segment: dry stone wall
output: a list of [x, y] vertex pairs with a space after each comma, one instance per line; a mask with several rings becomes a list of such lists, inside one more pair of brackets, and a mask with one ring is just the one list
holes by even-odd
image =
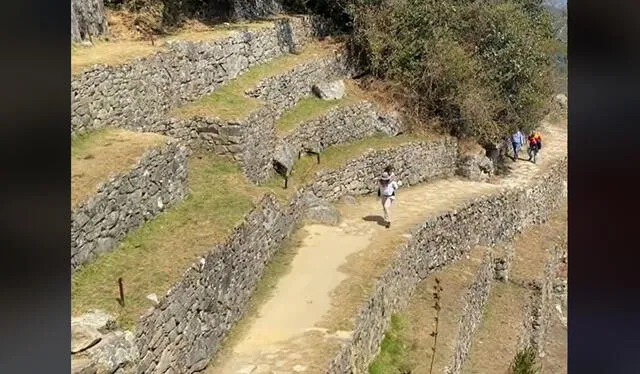
[[549, 324], [555, 312], [553, 303], [554, 297], [554, 283], [558, 268], [562, 260], [562, 252], [566, 250], [567, 246], [567, 239], [566, 234], [561, 241], [547, 251], [547, 260], [545, 264], [544, 270], [541, 278], [531, 285], [533, 289], [533, 296], [531, 304], [531, 310], [530, 319], [526, 322], [527, 332], [525, 335], [529, 337], [527, 344], [536, 350], [539, 355], [543, 352], [546, 339], [546, 335]]
[[270, 104], [279, 116], [294, 107], [301, 98], [308, 96], [312, 94], [312, 86], [318, 83], [325, 82], [352, 76], [357, 72], [349, 63], [348, 56], [344, 53], [337, 52], [334, 54], [325, 56], [297, 66], [285, 73], [264, 79], [257, 84], [256, 87], [246, 91], [245, 94]]
[[323, 25], [317, 18], [305, 16], [280, 20], [271, 28], [236, 33], [222, 40], [196, 42], [186, 41], [167, 42], [167, 50], [137, 59], [127, 64], [116, 66], [97, 65], [73, 77], [71, 84], [72, 134], [106, 126], [116, 126], [132, 129], [142, 129], [164, 119], [169, 110], [211, 92], [250, 67], [289, 52], [325, 32]]
[[[271, 195], [266, 196], [224, 242], [186, 271], [183, 277], [156, 306], [142, 316], [136, 330], [136, 340], [141, 359], [138, 365], [138, 373], [164, 373], [170, 370], [182, 373], [191, 373], [203, 370], [229, 330], [244, 313], [249, 299], [266, 265], [283, 241], [304, 218], [308, 209], [319, 198], [313, 193], [323, 191], [327, 198], [335, 199], [345, 194], [368, 193], [369, 189], [352, 190], [346, 186], [352, 181], [344, 176], [356, 177], [358, 168], [363, 167], [366, 175], [378, 173], [381, 167], [374, 162], [367, 162], [366, 157], [376, 160], [383, 155], [398, 162], [398, 174], [417, 181], [436, 176], [430, 170], [439, 170], [448, 176], [455, 171], [455, 160], [439, 156], [440, 153], [456, 153], [455, 148], [451, 150], [452, 140], [439, 140], [431, 147], [426, 143], [405, 144], [395, 153], [385, 150], [371, 152], [345, 167], [346, 172], [341, 174], [344, 178], [336, 180], [333, 173], [318, 174], [318, 186], [298, 190], [285, 206], [281, 207]], [[415, 168], [411, 165], [430, 163], [428, 167]], [[420, 173], [415, 178], [410, 173]]]
[[97, 193], [75, 208], [71, 215], [71, 265], [72, 271], [96, 256], [111, 250], [128, 233], [155, 216], [185, 196], [187, 172], [186, 164], [189, 150], [178, 141], [170, 140], [164, 147], [147, 151], [133, 168], [125, 174], [112, 177], [98, 188]]
[[454, 349], [452, 362], [449, 366], [450, 370], [447, 374], [460, 373], [463, 364], [469, 352], [474, 332], [481, 322], [484, 308], [490, 292], [495, 274], [495, 267], [493, 254], [489, 251], [487, 251], [480, 267], [477, 272], [465, 297], [465, 304], [461, 319], [458, 326], [458, 331], [456, 339], [456, 345]]
[[[356, 319], [351, 340], [343, 345], [340, 351], [328, 365], [327, 373], [365, 373], [370, 362], [376, 355], [392, 314], [404, 309], [417, 284], [434, 270], [446, 265], [464, 254], [472, 247], [478, 245], [486, 245], [491, 246], [512, 237], [525, 226], [542, 221], [559, 204], [562, 193], [562, 181], [566, 179], [566, 158], [556, 164], [547, 174], [536, 180], [531, 187], [509, 190], [475, 200], [458, 210], [430, 219], [415, 229], [409, 242], [399, 249], [397, 257], [377, 282], [371, 295], [362, 306]], [[521, 206], [527, 206], [531, 209], [522, 210]]]
[[[395, 136], [404, 132], [404, 127], [401, 121], [392, 114], [384, 114], [379, 112], [373, 102], [363, 101], [351, 105], [332, 109], [322, 116], [299, 124], [292, 132], [284, 136], [278, 143], [276, 154], [286, 155], [291, 153], [295, 155], [301, 150], [307, 150], [315, 152], [320, 152], [333, 145], [350, 143], [378, 134], [383, 134], [389, 136]], [[276, 160], [281, 162], [291, 164], [293, 160], [284, 161]]]
[[327, 170], [318, 172], [314, 183], [309, 187], [317, 197], [331, 201], [346, 195], [359, 195], [377, 192], [377, 179], [382, 169], [389, 165], [393, 166], [398, 180], [402, 180], [404, 187], [438, 178], [445, 178], [453, 175], [456, 167], [457, 141], [452, 137], [444, 137], [429, 142], [411, 143], [392, 148], [380, 150], [370, 150], [359, 157], [349, 162], [343, 167], [337, 170]]

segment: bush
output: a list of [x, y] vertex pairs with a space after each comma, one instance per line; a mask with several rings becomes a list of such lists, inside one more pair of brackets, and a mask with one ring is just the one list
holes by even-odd
[[495, 0], [486, 2], [453, 0], [357, 0], [348, 7], [353, 21], [353, 38], [370, 70], [376, 77], [389, 81], [401, 92], [407, 108], [411, 108], [411, 115], [419, 119], [437, 117], [447, 130], [459, 137], [472, 136], [485, 143], [495, 142], [518, 127], [524, 131], [532, 130], [545, 114], [552, 91], [552, 56], [553, 40], [548, 15], [541, 2], [536, 0]]

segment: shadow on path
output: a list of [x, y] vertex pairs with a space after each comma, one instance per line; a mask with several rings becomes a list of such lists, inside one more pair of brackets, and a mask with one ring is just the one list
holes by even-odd
[[383, 217], [379, 215], [369, 215], [362, 218], [364, 221], [371, 222], [375, 222], [379, 225], [382, 226], [386, 226], [386, 224]]

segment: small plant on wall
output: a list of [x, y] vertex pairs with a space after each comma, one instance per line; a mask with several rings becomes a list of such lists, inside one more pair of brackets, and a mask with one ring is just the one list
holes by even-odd
[[531, 347], [527, 347], [517, 353], [513, 360], [511, 364], [510, 370], [510, 374], [540, 374], [540, 368], [536, 361], [537, 356], [535, 350]]
[[440, 300], [440, 296], [443, 289], [438, 278], [435, 278], [435, 282], [433, 296], [435, 301], [433, 307], [437, 313], [434, 318], [435, 322], [435, 326], [434, 331], [430, 334], [434, 339], [432, 350], [432, 354], [429, 373], [432, 374], [433, 372], [433, 367], [435, 360], [437, 346], [437, 342], [439, 321], [439, 317], [441, 309]]

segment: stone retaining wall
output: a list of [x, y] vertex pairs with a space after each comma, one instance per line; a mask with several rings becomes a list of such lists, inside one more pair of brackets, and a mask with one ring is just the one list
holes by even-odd
[[329, 200], [334, 200], [345, 195], [361, 195], [377, 192], [377, 179], [382, 169], [388, 165], [393, 165], [397, 180], [402, 180], [403, 186], [407, 186], [440, 178], [450, 177], [454, 174], [456, 165], [457, 145], [456, 139], [452, 137], [443, 137], [432, 141], [407, 144], [383, 150], [372, 150], [349, 162], [342, 168], [335, 170], [326, 170], [318, 172], [314, 183], [309, 187], [317, 197]]
[[561, 262], [562, 253], [567, 247], [567, 240], [566, 233], [560, 243], [551, 248], [547, 252], [547, 258], [542, 277], [532, 285], [533, 291], [533, 296], [530, 311], [530, 315], [526, 325], [527, 328], [528, 344], [536, 350], [538, 354], [543, 354], [547, 330], [550, 322], [555, 312], [553, 303], [554, 295], [554, 283], [556, 279], [557, 270]]
[[138, 129], [164, 119], [169, 110], [211, 92], [250, 67], [289, 52], [308, 42], [314, 37], [322, 35], [326, 30], [318, 18], [305, 16], [280, 20], [271, 28], [236, 33], [222, 40], [196, 42], [186, 41], [175, 41], [167, 43], [166, 50], [117, 66], [97, 65], [73, 77], [71, 83], [71, 134], [78, 133], [106, 126], [116, 126], [132, 129]]
[[[291, 154], [295, 156], [302, 149], [310, 150], [314, 152], [320, 152], [333, 145], [351, 143], [374, 135], [378, 133], [390, 136], [394, 136], [403, 133], [405, 129], [402, 122], [396, 116], [380, 113], [374, 103], [363, 101], [350, 105], [331, 109], [325, 114], [317, 118], [298, 124], [296, 128], [282, 138], [279, 142], [276, 154], [284, 155]], [[293, 160], [286, 161], [278, 160], [285, 164], [291, 164]]]
[[[368, 193], [370, 189], [351, 189], [347, 186], [358, 174], [361, 167], [367, 175], [379, 172], [379, 164], [367, 160], [391, 157], [398, 162], [398, 174], [416, 182], [435, 177], [433, 169], [449, 175], [455, 170], [455, 158], [441, 157], [441, 153], [456, 153], [456, 149], [450, 150], [453, 140], [439, 139], [432, 145], [425, 143], [415, 143], [402, 146], [394, 153], [390, 150], [374, 151], [347, 165], [341, 174], [343, 178], [336, 180], [333, 173], [321, 173], [311, 187], [298, 190], [284, 208], [278, 205], [274, 197], [267, 195], [224, 242], [186, 271], [183, 277], [156, 306], [142, 316], [136, 328], [136, 342], [142, 358], [138, 365], [138, 373], [164, 373], [171, 368], [174, 372], [191, 373], [203, 370], [229, 330], [244, 313], [249, 299], [265, 267], [282, 242], [304, 217], [310, 202], [315, 200], [314, 192], [321, 192], [326, 198], [335, 199], [345, 194]], [[417, 168], [411, 166], [420, 164], [430, 165]]]
[[294, 107], [301, 98], [312, 95], [312, 85], [319, 83], [326, 82], [353, 76], [356, 72], [351, 66], [348, 59], [347, 54], [340, 52], [336, 53], [319, 58], [297, 66], [285, 73], [263, 79], [253, 88], [245, 92], [245, 94], [270, 104], [276, 112], [278, 116]]
[[469, 352], [474, 333], [476, 329], [482, 321], [483, 311], [491, 289], [495, 275], [495, 271], [494, 258], [491, 251], [487, 251], [480, 267], [473, 280], [469, 290], [465, 296], [465, 304], [463, 314], [459, 324], [455, 348], [453, 352], [453, 361], [449, 366], [450, 370], [447, 374], [459, 374], [463, 364]]
[[[361, 308], [356, 319], [351, 340], [343, 345], [336, 357], [328, 363], [327, 373], [366, 373], [369, 364], [377, 353], [392, 314], [404, 309], [417, 284], [434, 270], [448, 264], [461, 256], [475, 245], [492, 245], [513, 237], [521, 228], [531, 224], [541, 222], [559, 204], [562, 193], [562, 181], [566, 179], [566, 158], [558, 163], [545, 175], [537, 179], [532, 186], [509, 190], [475, 200], [458, 210], [430, 219], [415, 229], [409, 242], [398, 250], [398, 256], [378, 280], [371, 295]], [[519, 208], [526, 205], [532, 209], [523, 210]]]
[[181, 199], [186, 195], [187, 163], [188, 149], [178, 141], [170, 140], [161, 148], [147, 151], [133, 168], [125, 174], [112, 177], [97, 189], [97, 193], [75, 208], [71, 215], [71, 265], [72, 271], [101, 253], [111, 250], [124, 236]]
[[177, 373], [194, 373], [204, 369], [227, 332], [244, 313], [249, 299], [265, 267], [285, 237], [289, 235], [304, 212], [304, 199], [298, 193], [286, 208], [281, 208], [273, 196], [267, 195], [222, 244], [187, 270], [183, 277], [167, 294], [157, 306], [141, 317], [136, 333], [136, 341], [142, 358], [138, 365], [138, 373], [164, 373], [171, 369]]

